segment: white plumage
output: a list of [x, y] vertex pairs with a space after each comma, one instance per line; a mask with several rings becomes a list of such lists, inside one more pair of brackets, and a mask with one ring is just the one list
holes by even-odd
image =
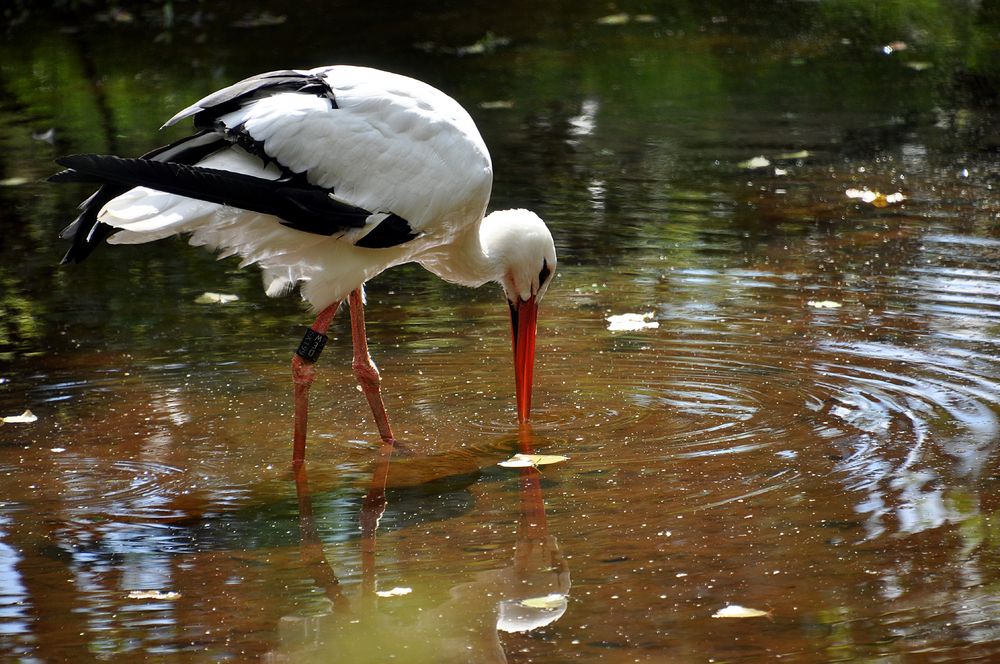
[[[361, 320], [360, 286], [392, 265], [415, 261], [446, 280], [473, 287], [494, 280], [504, 287], [514, 324], [519, 418], [528, 418], [536, 305], [546, 291], [557, 261], [549, 228], [534, 214], [520, 209], [484, 215], [493, 183], [490, 155], [471, 117], [456, 101], [433, 87], [410, 78], [363, 67], [335, 66], [307, 70], [279, 71], [252, 77], [208, 96], [172, 117], [167, 126], [192, 117], [199, 133], [136, 159], [81, 154], [58, 161], [69, 168], [51, 179], [106, 183], [82, 205], [81, 215], [63, 232], [75, 241], [64, 262], [79, 262], [106, 236], [111, 244], [143, 243], [178, 234], [189, 234], [191, 243], [261, 266], [268, 295], [279, 295], [299, 284], [303, 297], [321, 314], [312, 328], [323, 335], [334, 307], [352, 293], [352, 317]], [[366, 361], [377, 379], [363, 340], [363, 322], [355, 329], [356, 369]], [[380, 423], [383, 438], [391, 438], [383, 410]], [[296, 358], [296, 382], [302, 382], [301, 358]], [[364, 387], [371, 376], [358, 376]]]
[[[485, 211], [493, 181], [490, 155], [470, 116], [456, 101], [427, 84], [395, 74], [353, 66], [332, 66], [300, 72], [309, 76], [321, 76], [335, 95], [336, 109], [325, 97], [288, 91], [255, 100], [218, 118], [220, 134], [240, 126], [274, 161], [295, 173], [304, 174], [310, 184], [332, 190], [336, 199], [373, 212], [369, 227], [349, 230], [327, 237], [286, 228], [265, 215], [138, 187], [104, 205], [97, 219], [121, 231], [110, 237], [112, 243], [141, 243], [181, 233], [191, 233], [191, 243], [220, 251], [223, 255], [240, 254], [245, 264], [256, 263], [262, 266], [268, 295], [279, 295], [298, 282], [303, 282], [303, 296], [318, 310], [345, 297], [350, 291], [388, 267], [415, 259], [442, 277], [476, 286], [498, 275], [466, 274], [451, 264], [435, 269], [442, 257], [433, 249], [451, 243], [464, 244], [462, 236]], [[228, 147], [201, 160], [197, 165], [272, 179], [280, 178], [283, 171], [232, 143]], [[408, 221], [419, 237], [398, 247], [373, 250], [353, 246], [389, 211]], [[203, 110], [204, 99], [172, 117], [168, 127]]]

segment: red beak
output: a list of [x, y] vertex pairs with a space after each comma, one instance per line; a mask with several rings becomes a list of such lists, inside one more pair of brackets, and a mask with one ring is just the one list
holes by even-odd
[[514, 357], [515, 381], [518, 418], [519, 422], [524, 423], [529, 419], [531, 400], [538, 306], [534, 294], [529, 299], [520, 301], [516, 304], [510, 304], [511, 321]]

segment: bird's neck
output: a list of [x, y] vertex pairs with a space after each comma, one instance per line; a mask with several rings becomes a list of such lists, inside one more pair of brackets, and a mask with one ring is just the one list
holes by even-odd
[[425, 267], [441, 278], [454, 283], [471, 287], [477, 287], [489, 282], [502, 280], [503, 269], [496, 260], [495, 256], [491, 256], [489, 243], [491, 222], [489, 214], [477, 224], [468, 225], [452, 242], [447, 244], [447, 249], [433, 254], [419, 260]]

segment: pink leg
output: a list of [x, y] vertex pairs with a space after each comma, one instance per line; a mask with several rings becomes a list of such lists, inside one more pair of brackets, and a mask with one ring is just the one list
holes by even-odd
[[381, 438], [385, 444], [394, 444], [394, 437], [390, 428], [385, 408], [380, 393], [380, 375], [370, 356], [368, 349], [365, 329], [362, 293], [360, 288], [353, 291], [349, 297], [354, 351], [353, 366], [354, 373], [365, 395], [374, 416]]
[[315, 377], [315, 364], [326, 338], [326, 333], [341, 302], [336, 302], [320, 312], [292, 360], [292, 371], [294, 387], [295, 414], [293, 440], [293, 465], [299, 465], [304, 461], [308, 407], [308, 394]]

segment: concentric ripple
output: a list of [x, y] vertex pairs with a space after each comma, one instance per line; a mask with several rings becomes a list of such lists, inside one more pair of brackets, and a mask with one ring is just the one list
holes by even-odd
[[[828, 475], [855, 496], [854, 511], [865, 516], [865, 535], [873, 538], [887, 531], [914, 532], [962, 518], [937, 487], [972, 481], [988, 472], [1000, 437], [1000, 371], [992, 325], [1000, 315], [1000, 294], [993, 271], [951, 267], [947, 252], [930, 244], [931, 258], [896, 278], [899, 296], [921, 304], [901, 313], [890, 303], [874, 308], [857, 303], [865, 291], [832, 293], [757, 271], [749, 281], [744, 274], [697, 275], [702, 289], [707, 278], [727, 284], [728, 300], [712, 310], [699, 300], [661, 305], [655, 312], [660, 327], [628, 333], [609, 333], [597, 317], [585, 323], [599, 343], [586, 370], [569, 377], [546, 365], [536, 376], [543, 395], [533, 417], [535, 431], [563, 450], [592, 452], [574, 461], [582, 471], [639, 465], [649, 474], [670, 461], [715, 459], [699, 471], [707, 477], [731, 468], [760, 469], [742, 496], [788, 483], [805, 472]], [[711, 482], [696, 498], [701, 508], [731, 499], [732, 490]], [[996, 246], [980, 242], [962, 257], [966, 265], [980, 252], [984, 264], [995, 259]], [[766, 295], [768, 318], [755, 317], [749, 303], [759, 304]], [[584, 352], [556, 349], [578, 359]], [[670, 282], [676, 299], [678, 281]]]

